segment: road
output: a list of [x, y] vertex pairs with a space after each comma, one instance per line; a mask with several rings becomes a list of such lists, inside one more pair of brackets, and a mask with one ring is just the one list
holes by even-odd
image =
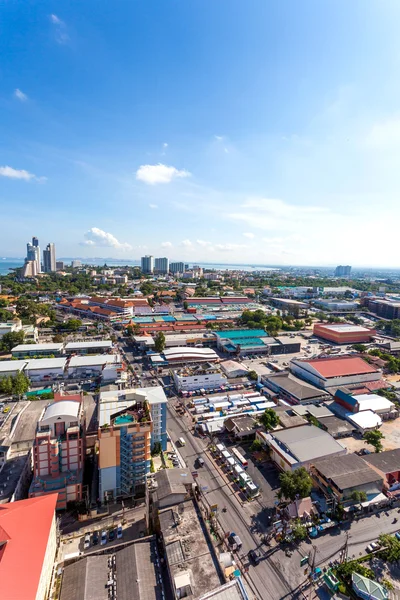
[[[259, 600], [276, 600], [302, 597], [297, 587], [300, 581], [304, 580], [297, 560], [295, 565], [293, 560], [287, 558], [281, 550], [275, 547], [271, 549], [261, 543], [259, 532], [255, 532], [251, 512], [257, 510], [257, 503], [243, 507], [235, 495], [230, 484], [225, 479], [205, 451], [207, 441], [196, 437], [188, 430], [186, 417], [181, 418], [177, 416], [173, 408], [168, 407], [168, 428], [171, 439], [175, 442], [179, 437], [183, 437], [187, 443], [184, 447], [180, 447], [179, 451], [189, 468], [197, 471], [199, 475], [197, 481], [203, 490], [206, 503], [211, 506], [217, 504], [219, 508], [218, 515], [218, 520], [222, 528], [226, 532], [234, 531], [242, 540], [243, 546], [239, 554], [239, 563], [250, 568], [246, 578], [251, 590]], [[263, 554], [263, 558], [257, 567], [253, 567], [248, 561], [247, 554], [252, 548], [259, 548]], [[205, 464], [203, 468], [197, 470], [194, 463], [199, 455], [203, 457]], [[282, 562], [286, 562], [286, 574], [282, 568]], [[227, 507], [227, 513], [221, 512], [223, 507]], [[286, 578], [289, 573], [290, 581]]]

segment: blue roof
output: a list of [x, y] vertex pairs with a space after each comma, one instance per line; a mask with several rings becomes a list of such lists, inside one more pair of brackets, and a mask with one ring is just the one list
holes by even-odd
[[262, 329], [246, 329], [242, 330], [227, 331], [215, 332], [218, 336], [224, 339], [229, 339], [233, 341], [238, 341], [242, 339], [246, 339], [267, 337], [269, 335]]

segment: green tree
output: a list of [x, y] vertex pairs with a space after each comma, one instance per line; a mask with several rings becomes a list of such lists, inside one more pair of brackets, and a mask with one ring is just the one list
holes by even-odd
[[258, 377], [256, 371], [252, 370], [248, 372], [248, 376], [250, 380], [257, 381]]
[[251, 452], [258, 452], [263, 450], [263, 446], [260, 440], [256, 439], [255, 439], [252, 444], [250, 448]]
[[164, 333], [161, 331], [157, 333], [157, 334], [154, 341], [155, 343], [155, 350], [159, 353], [163, 352], [165, 348], [165, 337]]
[[29, 390], [29, 380], [22, 372], [18, 372], [14, 378], [13, 379], [12, 385], [13, 389], [13, 394], [20, 397], [21, 396]]
[[303, 525], [299, 519], [296, 519], [292, 525], [292, 534], [294, 538], [294, 539], [299, 541], [304, 540], [307, 536], [307, 529], [305, 525]]
[[279, 497], [293, 501], [297, 498], [304, 498], [309, 496], [312, 488], [312, 481], [310, 475], [304, 467], [301, 467], [293, 471], [284, 472], [279, 475], [280, 487]]
[[377, 453], [382, 451], [383, 447], [381, 440], [385, 437], [380, 430], [373, 430], [372, 431], [368, 431], [364, 433], [363, 438], [367, 444], [371, 445], [375, 448], [375, 452]]
[[1, 339], [0, 347], [3, 352], [11, 352], [12, 348], [22, 343], [23, 343], [25, 335], [23, 331], [11, 331], [13, 332], [6, 333]]
[[82, 326], [82, 322], [80, 319], [76, 319], [72, 318], [73, 319], [69, 319], [66, 324], [66, 329], [70, 331], [78, 331]]
[[126, 331], [128, 335], [128, 336], [132, 336], [134, 333], [134, 329], [133, 325], [128, 325], [126, 329]]
[[356, 502], [363, 502], [367, 501], [367, 495], [365, 491], [361, 491], [355, 490], [350, 494], [350, 498]]
[[0, 379], [0, 392], [5, 394], [10, 395], [12, 394], [13, 384], [11, 376], [7, 376]]
[[266, 408], [264, 412], [259, 418], [260, 421], [265, 428], [266, 430], [270, 430], [277, 426], [279, 421], [278, 417], [275, 411], [271, 408]]
[[367, 351], [367, 347], [364, 344], [358, 343], [352, 345], [352, 349], [356, 350], [357, 352], [364, 353]]
[[152, 456], [160, 455], [162, 450], [161, 443], [161, 442], [157, 441], [159, 442], [155, 442], [152, 450], [151, 453]]
[[188, 303], [189, 302], [185, 301], [184, 300], [183, 305], [184, 310], [187, 310], [188, 308]]
[[379, 541], [385, 549], [379, 552], [379, 556], [388, 562], [396, 562], [400, 560], [400, 541], [394, 536], [388, 534], [384, 534], [379, 536]]
[[62, 335], [61, 334], [57, 334], [51, 339], [53, 339], [53, 343], [62, 343], [64, 339]]

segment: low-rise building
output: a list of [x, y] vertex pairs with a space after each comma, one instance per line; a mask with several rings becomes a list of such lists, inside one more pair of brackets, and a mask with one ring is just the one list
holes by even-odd
[[0, 322], [0, 340], [6, 333], [17, 332], [22, 331], [24, 334], [24, 338], [26, 341], [30, 340], [36, 344], [38, 337], [38, 330], [36, 326], [32, 325], [22, 325], [20, 318], [15, 318], [11, 320], [6, 322]]
[[57, 547], [57, 540], [55, 510], [57, 499], [57, 493], [44, 497], [27, 499], [0, 505], [0, 584], [1, 598], [5, 600], [44, 600], [48, 597]]
[[383, 488], [389, 497], [400, 497], [400, 450], [398, 447], [397, 449], [384, 451], [379, 453], [373, 453], [363, 456], [364, 459], [369, 465], [373, 469], [383, 478]]
[[318, 403], [329, 398], [329, 394], [313, 385], [297, 377], [288, 371], [285, 371], [280, 373], [270, 374], [262, 376], [261, 380], [264, 385], [281, 396], [285, 400], [292, 404], [305, 404]]
[[203, 389], [206, 390], [219, 388], [228, 382], [225, 376], [219, 369], [211, 368], [192, 368], [188, 367], [178, 371], [178, 370], [173, 371], [173, 378], [175, 387], [178, 393], [185, 391], [194, 391]]
[[81, 378], [101, 375], [102, 371], [106, 365], [112, 365], [117, 369], [123, 369], [123, 362], [121, 356], [117, 354], [105, 354], [101, 355], [79, 356], [72, 356], [69, 361], [67, 369], [68, 369], [68, 377], [73, 378]]
[[252, 416], [248, 415], [241, 415], [243, 416], [232, 417], [228, 417], [224, 422], [225, 430], [229, 433], [236, 439], [245, 439], [250, 440], [255, 438], [256, 432], [260, 425]]
[[0, 378], [7, 377], [12, 376], [10, 377], [15, 377], [19, 372], [23, 371], [27, 363], [27, 360], [9, 360], [7, 361], [0, 361]]
[[352, 583], [352, 587], [356, 595], [360, 598], [367, 600], [389, 600], [389, 593], [387, 588], [380, 584], [375, 581], [354, 572], [351, 577]]
[[13, 357], [18, 358], [32, 357], [49, 356], [53, 355], [56, 356], [62, 356], [64, 347], [62, 343], [41, 343], [39, 344], [20, 344], [14, 347], [11, 352]]
[[328, 456], [335, 457], [346, 454], [347, 450], [335, 440], [326, 432], [319, 428], [312, 425], [304, 425], [304, 426], [287, 429], [264, 434], [263, 438], [269, 447], [271, 452], [271, 457], [279, 469], [286, 471], [291, 471], [303, 466], [308, 469], [317, 460]]
[[361, 358], [356, 356], [338, 357], [314, 359], [292, 359], [290, 363], [290, 370], [295, 375], [319, 388], [328, 390], [332, 387], [338, 387], [380, 380], [381, 376], [381, 371], [377, 368], [369, 364]]
[[169, 365], [191, 362], [215, 362], [219, 360], [219, 358], [216, 352], [210, 348], [200, 348], [181, 347], [177, 348], [164, 349], [163, 356]]
[[234, 378], [246, 376], [248, 374], [249, 370], [245, 365], [237, 361], [231, 360], [225, 360], [220, 365], [222, 370], [227, 378]]
[[33, 382], [35, 381], [48, 380], [62, 379], [64, 375], [67, 359], [62, 357], [57, 358], [52, 358], [32, 359], [27, 361], [24, 372], [27, 377]]
[[327, 311], [338, 312], [351, 312], [356, 310], [360, 308], [360, 306], [357, 302], [351, 301], [347, 301], [336, 299], [330, 299], [328, 300], [320, 299], [314, 301], [314, 305], [317, 307]]
[[349, 324], [340, 324], [316, 323], [313, 327], [313, 331], [315, 336], [325, 340], [340, 344], [369, 343], [376, 334], [376, 331], [359, 325]]
[[112, 340], [102, 340], [98, 341], [87, 340], [79, 342], [70, 342], [66, 344], [65, 349], [65, 355], [79, 354], [77, 355], [96, 354], [103, 353], [112, 351], [113, 345]]

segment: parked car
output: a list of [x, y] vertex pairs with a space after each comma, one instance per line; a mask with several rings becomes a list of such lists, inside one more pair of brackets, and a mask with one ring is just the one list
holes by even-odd
[[108, 533], [108, 537], [109, 541], [113, 541], [115, 538], [115, 531], [114, 529], [110, 529]]
[[258, 550], [254, 549], [253, 549], [249, 551], [249, 559], [252, 561], [254, 565], [258, 565], [260, 562], [261, 558], [261, 554]]
[[367, 553], [371, 553], [379, 549], [380, 548], [380, 544], [377, 542], [373, 542], [367, 546], [366, 549]]
[[200, 467], [203, 467], [204, 465], [204, 460], [200, 455], [197, 459], [197, 462]]
[[90, 533], [86, 533], [85, 535], [84, 542], [84, 548], [85, 550], [89, 548], [91, 544]]
[[122, 526], [121, 522], [119, 525], [118, 523], [117, 530], [117, 539], [121, 539], [123, 534]]
[[92, 540], [92, 544], [94, 545], [98, 545], [99, 539], [99, 535], [97, 531], [96, 531], [94, 532], [93, 533]]
[[107, 532], [103, 530], [101, 534], [101, 545], [105, 545], [107, 542]]

